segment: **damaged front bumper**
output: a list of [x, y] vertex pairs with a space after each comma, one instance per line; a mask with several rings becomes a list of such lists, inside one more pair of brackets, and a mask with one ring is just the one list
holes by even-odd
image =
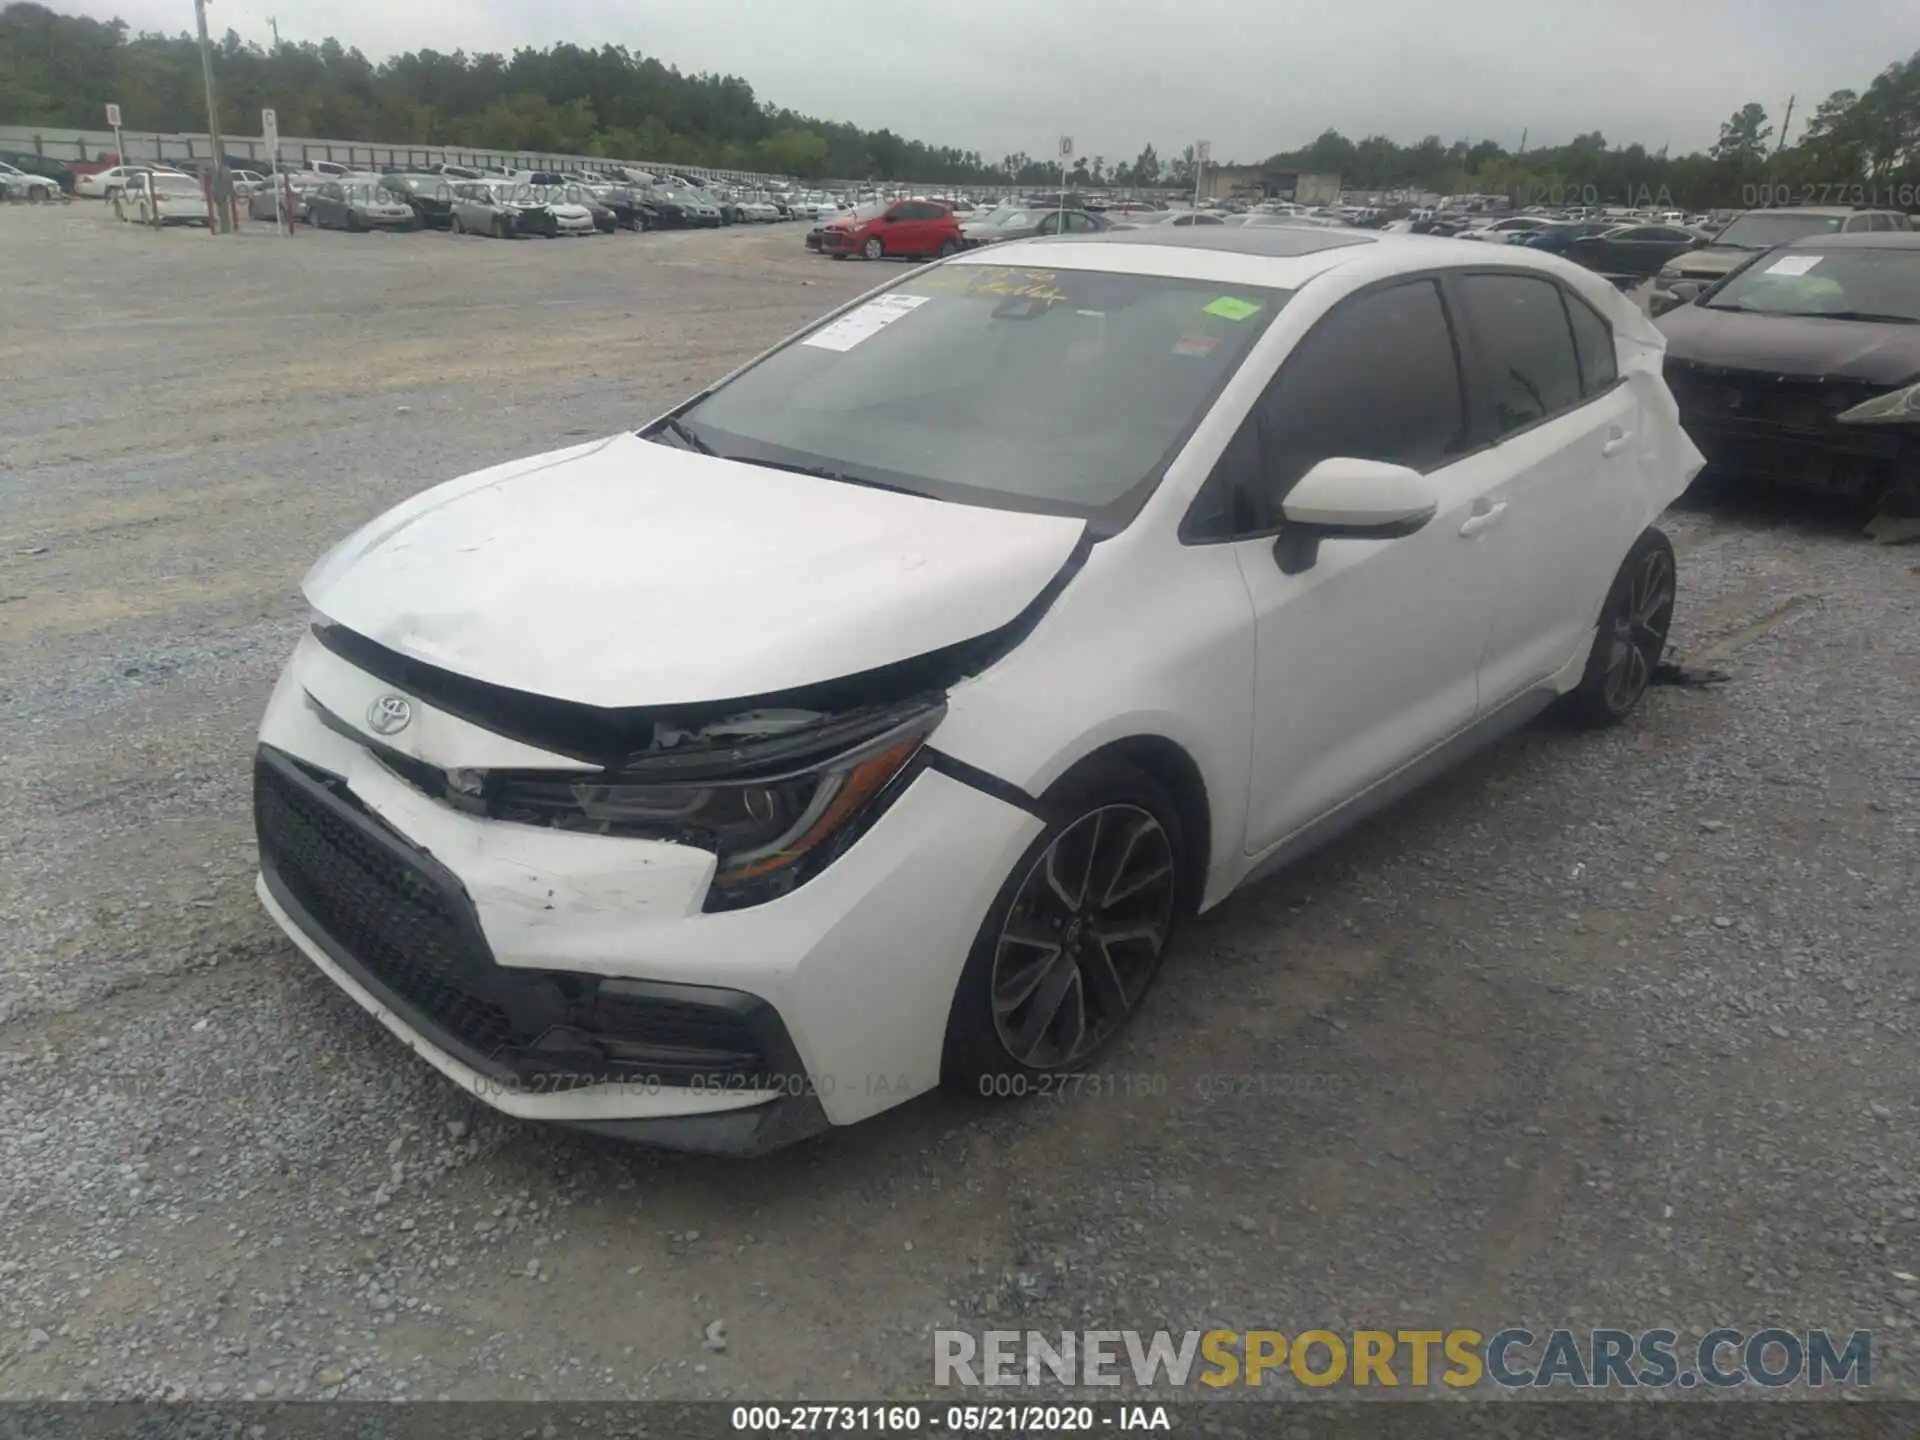
[[[984, 914], [1004, 877], [1040, 827], [1032, 813], [922, 765], [867, 829], [807, 883], [762, 904], [708, 912], [716, 855], [689, 845], [476, 817], [426, 793], [352, 733], [392, 689], [307, 636], [282, 676], [261, 729], [255, 788], [263, 905], [316, 965], [445, 1076], [501, 1111], [683, 1149], [749, 1154], [873, 1114], [938, 1083], [950, 997]], [[414, 698], [408, 744], [446, 767], [545, 764], [561, 777], [582, 771], [577, 761], [546, 755]]]

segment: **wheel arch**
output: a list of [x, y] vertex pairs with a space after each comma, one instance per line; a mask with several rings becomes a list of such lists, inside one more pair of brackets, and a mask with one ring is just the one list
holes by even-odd
[[1108, 762], [1121, 761], [1148, 774], [1166, 790], [1176, 807], [1184, 844], [1180, 905], [1189, 913], [1197, 909], [1204, 891], [1211, 860], [1212, 834], [1212, 809], [1202, 771], [1186, 748], [1161, 734], [1137, 733], [1106, 742], [1071, 764], [1049, 785], [1041, 803], [1091, 769]]

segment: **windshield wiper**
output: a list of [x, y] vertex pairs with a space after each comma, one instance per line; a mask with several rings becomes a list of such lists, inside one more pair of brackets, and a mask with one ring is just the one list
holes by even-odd
[[821, 479], [910, 495], [922, 495], [922, 492], [901, 485], [854, 475], [825, 466], [812, 466], [740, 455], [723, 455], [722, 458], [742, 463]]
[[713, 456], [717, 454], [713, 447], [694, 433], [688, 426], [677, 417], [670, 415], [656, 424], [654, 433], [670, 433], [687, 448], [704, 455]]

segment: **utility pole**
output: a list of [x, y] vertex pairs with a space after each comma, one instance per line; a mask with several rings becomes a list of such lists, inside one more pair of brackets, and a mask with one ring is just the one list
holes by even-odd
[[210, 43], [206, 18], [206, 0], [195, 0], [196, 18], [208, 115], [210, 141], [213, 151], [213, 170], [210, 201], [215, 233], [231, 233], [232, 219], [228, 206], [231, 189], [226, 168], [224, 145], [220, 132]]
[[1516, 154], [1525, 154], [1529, 130], [1523, 127], [1523, 132], [1520, 140], [1518, 149]]
[[266, 18], [272, 32], [274, 48], [277, 50], [280, 44], [280, 39], [277, 24], [277, 17], [269, 16]]
[[1786, 105], [1780, 131], [1776, 139], [1775, 155], [1785, 148], [1795, 103], [1796, 95], [1791, 95]]

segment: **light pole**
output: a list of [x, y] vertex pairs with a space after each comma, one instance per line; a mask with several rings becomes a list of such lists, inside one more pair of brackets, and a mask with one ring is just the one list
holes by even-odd
[[206, 15], [207, 0], [195, 0], [196, 18], [208, 115], [210, 141], [213, 151], [212, 192], [210, 198], [215, 228], [220, 234], [231, 231], [231, 216], [227, 207], [230, 190], [225, 162], [224, 146], [219, 130], [216, 95]]

